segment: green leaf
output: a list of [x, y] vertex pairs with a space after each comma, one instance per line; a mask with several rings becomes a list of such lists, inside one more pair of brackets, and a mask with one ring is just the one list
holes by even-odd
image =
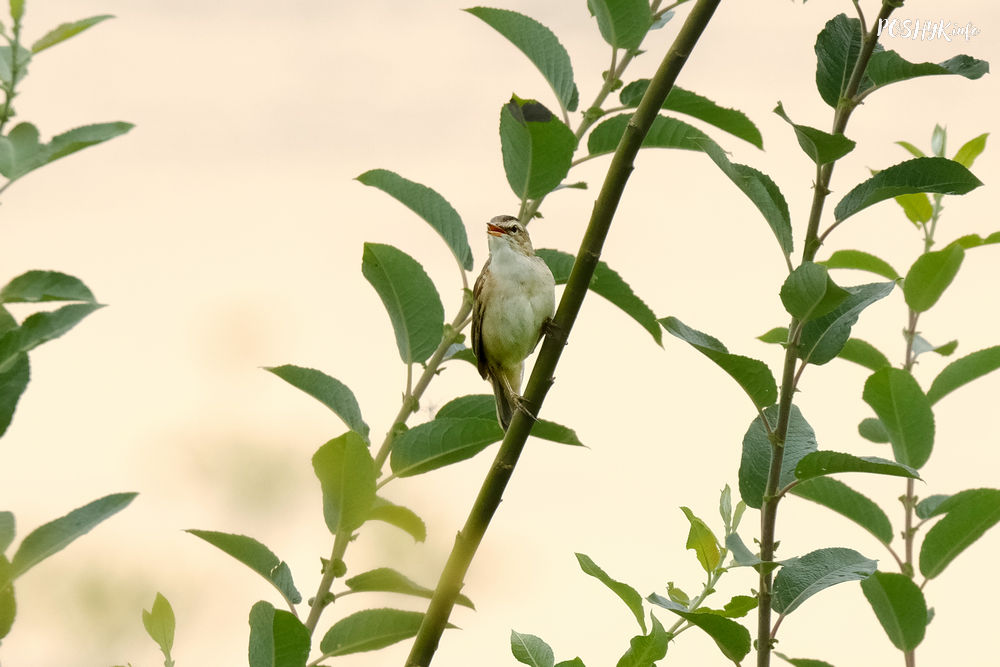
[[38, 130], [31, 123], [21, 123], [12, 129], [5, 139], [0, 139], [0, 154], [5, 155], [4, 159], [0, 159], [0, 173], [13, 181], [36, 169], [75, 152], [126, 133], [134, 127], [131, 123], [114, 122], [82, 126], [55, 136], [48, 144], [40, 143]]
[[[989, 65], [986, 61], [978, 60], [966, 55], [959, 55], [937, 64], [928, 62], [914, 63], [907, 61], [894, 51], [881, 51], [873, 54], [866, 70], [866, 75], [879, 87], [901, 81], [923, 76], [936, 75], [959, 75], [971, 80], [978, 79], [989, 71]], [[890, 24], [898, 20], [890, 19]]]
[[0, 511], [0, 554], [4, 554], [12, 542], [16, 534], [15, 527], [15, 518], [12, 512], [6, 511]]
[[928, 619], [928, 610], [922, 591], [910, 578], [902, 574], [877, 571], [870, 577], [862, 581], [860, 585], [864, 594], [893, 645], [901, 651], [912, 651], [920, 644], [924, 637]]
[[887, 357], [879, 350], [867, 342], [857, 338], [850, 338], [845, 344], [838, 356], [843, 359], [860, 365], [873, 371], [891, 365]]
[[1000, 232], [995, 232], [984, 238], [978, 234], [970, 234], [962, 236], [948, 244], [947, 246], [958, 245], [967, 250], [968, 249], [978, 247], [985, 245], [1000, 244]]
[[762, 214], [778, 241], [784, 255], [788, 257], [793, 249], [793, 242], [790, 217], [786, 201], [776, 184], [770, 177], [748, 166], [730, 162], [725, 153], [716, 143], [702, 141], [701, 145], [703, 149], [728, 178], [746, 195]]
[[[599, 261], [589, 285], [590, 290], [606, 299], [638, 323], [662, 346], [661, 330], [654, 313], [644, 301], [634, 293], [630, 286], [612, 269], [603, 261]], [[553, 274], [556, 284], [566, 284], [575, 259], [573, 255], [562, 251], [542, 248], [535, 251], [544, 260]]]
[[4, 435], [12, 420], [13, 414], [20, 397], [26, 389], [30, 376], [30, 367], [27, 353], [19, 353], [12, 358], [4, 365], [0, 365], [0, 436]]
[[919, 558], [919, 567], [922, 574], [929, 579], [936, 577], [963, 551], [982, 536], [986, 531], [1000, 521], [1000, 489], [971, 489], [954, 494], [937, 507], [936, 513], [947, 513], [927, 533], [921, 546]]
[[349, 431], [343, 435], [329, 441], [319, 448], [312, 458], [314, 471], [322, 486], [324, 518], [331, 533], [349, 533], [362, 525], [367, 519], [374, 503], [377, 472], [371, 455], [365, 443], [357, 433]]
[[634, 50], [638, 48], [652, 24], [652, 15], [647, 0], [588, 0], [587, 5], [592, 15], [596, 18], [599, 30], [604, 40], [613, 47], [629, 50]]
[[956, 153], [952, 159], [961, 164], [967, 168], [971, 168], [976, 158], [984, 151], [989, 133], [984, 133], [966, 142]]
[[29, 351], [40, 345], [63, 335], [91, 313], [103, 307], [99, 304], [85, 303], [75, 303], [50, 311], [37, 312], [27, 317], [19, 328], [8, 329], [0, 338], [0, 373], [9, 370], [15, 363], [20, 353]]
[[339, 416], [350, 429], [358, 433], [367, 443], [369, 440], [370, 429], [363, 419], [356, 397], [348, 387], [338, 380], [318, 370], [286, 364], [281, 366], [263, 368], [273, 374], [318, 400]]
[[362, 273], [378, 293], [389, 315], [393, 327], [400, 356], [404, 363], [426, 362], [441, 341], [443, 331], [444, 309], [434, 284], [419, 263], [407, 254], [392, 246], [365, 242], [362, 263]]
[[784, 282], [780, 291], [780, 296], [782, 303], [789, 314], [803, 322], [817, 318], [828, 313], [842, 303], [848, 297], [848, 292], [835, 284], [829, 276], [826, 267], [812, 262], [803, 262], [791, 272]]
[[932, 133], [931, 143], [932, 151], [936, 157], [944, 157], [946, 140], [947, 136], [946, 129], [938, 124], [936, 124]]
[[103, 497], [74, 510], [62, 517], [38, 527], [23, 539], [11, 561], [10, 575], [12, 580], [20, 576], [43, 560], [56, 553], [109, 517], [123, 509], [136, 497], [137, 493], [118, 493]]
[[920, 479], [919, 473], [911, 467], [892, 461], [876, 457], [859, 457], [846, 453], [830, 451], [817, 451], [806, 455], [798, 463], [795, 470], [796, 479], [805, 480], [821, 476], [849, 472], [858, 472]]
[[771, 344], [780, 344], [784, 347], [787, 342], [787, 338], [788, 332], [787, 327], [776, 327], [757, 337], [757, 338], [763, 342]]
[[10, 563], [4, 555], [0, 553], [0, 641], [9, 634], [16, 616], [17, 608], [14, 587], [11, 582], [10, 571]]
[[837, 250], [828, 259], [819, 263], [829, 268], [865, 270], [893, 281], [901, 279], [900, 274], [887, 262], [876, 256], [860, 250]]
[[779, 652], [775, 651], [774, 654], [778, 656], [795, 667], [834, 667], [826, 662], [814, 659], [790, 658]]
[[[478, 394], [458, 397], [448, 402], [438, 410], [435, 419], [454, 418], [468, 418], [489, 420], [496, 424], [495, 413], [495, 399], [493, 395]], [[575, 446], [583, 446], [575, 432], [571, 429], [551, 421], [539, 419], [533, 425], [531, 432], [532, 436], [563, 444]], [[504, 434], [497, 424], [496, 441], [502, 440]]]
[[10, 0], [9, 4], [11, 16], [15, 24], [20, 24], [24, 11], [24, 0]]
[[925, 223], [930, 221], [933, 216], [933, 207], [927, 194], [923, 193], [915, 193], [911, 194], [900, 195], [894, 198], [897, 203], [903, 208], [904, 213], [911, 222], [918, 223]]
[[863, 399], [875, 412], [886, 429], [896, 461], [919, 470], [929, 459], [933, 447], [934, 433], [934, 417], [929, 400], [909, 371], [895, 368], [883, 368], [872, 374], [865, 383]]
[[901, 146], [908, 152], [915, 157], [927, 157], [925, 153], [910, 142], [902, 141], [897, 141], [896, 144]]
[[[845, 92], [852, 72], [861, 52], [863, 38], [859, 19], [848, 19], [845, 14], [839, 14], [827, 22], [824, 28], [819, 34], [814, 48], [817, 58], [816, 84], [821, 97], [829, 106], [836, 108]], [[874, 86], [871, 77], [866, 74], [862, 79], [857, 92], [862, 93]], [[882, 46], [876, 43], [875, 52], [882, 51]]]
[[875, 572], [877, 565], [876, 561], [866, 558], [852, 549], [836, 547], [816, 550], [784, 564], [775, 577], [773, 586], [772, 609], [782, 615], [789, 614], [801, 605], [806, 599], [831, 586], [849, 581], [865, 579]]
[[142, 621], [147, 633], [160, 648], [169, 662], [173, 644], [176, 624], [173, 610], [167, 599], [162, 594], [157, 593], [150, 610], [142, 610]]
[[[357, 575], [346, 580], [345, 585], [354, 592], [392, 592], [430, 599], [433, 595], [434, 591], [414, 582], [396, 570], [389, 568], [378, 568]], [[459, 593], [456, 599], [456, 603], [471, 608], [475, 608], [469, 597]]]
[[375, 187], [394, 198], [407, 207], [428, 223], [444, 240], [461, 267], [467, 271], [473, 269], [473, 257], [468, 241], [465, 225], [457, 212], [444, 197], [431, 188], [404, 178], [391, 171], [380, 169], [374, 169], [359, 175], [356, 180], [367, 186]]
[[510, 640], [512, 654], [518, 662], [534, 667], [554, 667], [554, 654], [550, 646], [540, 638], [534, 635], [518, 633], [512, 629]]
[[642, 604], [642, 598], [634, 588], [627, 584], [614, 580], [608, 575], [588, 556], [577, 552], [576, 557], [583, 572], [597, 579], [606, 586], [622, 600], [631, 611], [643, 632], [647, 633], [647, 629]]
[[502, 440], [503, 433], [494, 417], [487, 418], [438, 418], [400, 433], [395, 439], [390, 456], [390, 467], [397, 477], [406, 477], [421, 474], [471, 458], [493, 443]]
[[829, 313], [805, 324], [802, 329], [799, 346], [799, 357], [805, 361], [817, 365], [822, 365], [839, 355], [850, 336], [851, 330], [863, 309], [892, 292], [895, 282], [869, 284], [845, 288], [849, 295], [839, 306]]
[[889, 435], [884, 424], [878, 418], [866, 418], [859, 423], [858, 429], [859, 435], [872, 442], [879, 444], [890, 443]]
[[965, 167], [954, 161], [937, 157], [928, 157], [909, 160], [886, 168], [852, 189], [835, 207], [834, 214], [838, 223], [874, 204], [900, 195], [914, 193], [965, 194], [983, 184]]
[[567, 175], [577, 143], [574, 132], [537, 100], [525, 100], [515, 96], [502, 108], [500, 118], [500, 135], [504, 169], [509, 184], [516, 196], [522, 200], [541, 198], [557, 187]]
[[872, 500], [838, 480], [826, 477], [818, 477], [801, 482], [789, 491], [795, 495], [817, 503], [840, 514], [862, 527], [884, 544], [889, 544], [893, 539], [894, 533], [890, 520], [884, 511]]
[[[743, 449], [739, 473], [740, 491], [743, 501], [750, 507], [758, 509], [762, 506], [764, 490], [766, 486], [771, 457], [772, 444], [759, 416], [754, 419], [743, 438]], [[778, 486], [782, 488], [795, 481], [794, 471], [799, 461], [808, 454], [817, 450], [817, 444], [814, 432], [794, 403], [791, 408], [787, 433], [785, 439], [781, 473]], [[778, 412], [777, 405], [764, 410], [764, 414], [772, 424], [776, 423]]]
[[[641, 145], [644, 148], [673, 148], [697, 151], [701, 151], [705, 142], [711, 142], [711, 139], [700, 130], [680, 120], [658, 114], [654, 119], [648, 132]], [[587, 145], [590, 156], [614, 153], [633, 114], [620, 114], [602, 121], [589, 135]]]
[[561, 661], [554, 666], [556, 667], [586, 667], [582, 660], [578, 657], [574, 658], [575, 659], [565, 661]]
[[415, 512], [405, 507], [395, 504], [377, 495], [369, 514], [368, 520], [379, 520], [394, 526], [408, 533], [418, 542], [426, 541], [426, 525]]
[[671, 636], [663, 627], [656, 617], [651, 615], [652, 619], [652, 628], [650, 633], [635, 636], [631, 639], [629, 648], [616, 664], [616, 667], [654, 667], [655, 661], [663, 659], [666, 655]]
[[36, 54], [68, 39], [101, 22], [114, 17], [111, 15], [98, 15], [75, 21], [61, 24], [44, 35], [33, 44], [31, 48], [32, 53]]
[[0, 290], [0, 303], [28, 302], [67, 301], [83, 301], [95, 304], [95, 298], [91, 291], [77, 278], [60, 272], [33, 270], [20, 275], [12, 280]]
[[758, 360], [729, 353], [723, 344], [713, 337], [691, 328], [676, 318], [668, 317], [659, 321], [668, 332], [690, 344], [714, 362], [737, 382], [758, 409], [762, 409], [774, 403], [777, 399], [777, 387], [774, 378], [766, 364]]
[[974, 380], [1000, 368], [1000, 345], [971, 353], [951, 363], [942, 370], [933, 381], [926, 396], [932, 405], [956, 389]]
[[952, 496], [945, 494], [936, 494], [923, 499], [915, 506], [915, 514], [921, 519], [928, 519], [943, 514], [947, 511], [947, 505], [943, 511], [941, 508], [945, 501]]
[[918, 257], [908, 272], [903, 284], [904, 299], [909, 307], [916, 312], [924, 312], [933, 306], [951, 283], [958, 271], [964, 258], [964, 251], [961, 246], [954, 245], [939, 251], [927, 252]]
[[718, 647], [728, 659], [738, 664], [751, 651], [751, 636], [747, 629], [733, 620], [711, 613], [690, 612], [682, 606], [670, 600], [656, 594], [651, 594], [647, 599], [654, 604], [666, 608], [707, 633], [715, 642]]
[[[674, 86], [668, 94], [661, 108], [691, 116], [718, 128], [759, 148], [764, 148], [759, 128], [741, 111], [720, 106], [711, 100], [688, 90]], [[620, 93], [620, 101], [625, 107], [636, 108], [647, 89], [651, 79], [640, 79], [625, 86]]]
[[249, 614], [250, 633], [248, 655], [250, 667], [305, 667], [310, 648], [309, 630], [290, 612], [275, 609], [269, 602], [260, 601], [253, 606]]
[[[352, 614], [336, 622], [321, 640], [320, 648], [326, 658], [379, 649], [415, 636], [421, 624], [424, 614], [419, 612], [383, 608], [363, 610]], [[447, 627], [455, 627], [449, 623]]]
[[814, 163], [820, 165], [835, 161], [851, 152], [857, 143], [841, 134], [831, 134], [808, 126], [796, 124], [789, 118], [780, 102], [773, 112], [790, 124], [795, 132], [796, 138], [801, 148]]
[[721, 563], [721, 553], [716, 539], [710, 528], [687, 507], [680, 507], [690, 524], [686, 545], [686, 549], [694, 550], [699, 562], [707, 573], [713, 572]]
[[700, 608], [696, 611], [700, 613], [710, 613], [728, 618], [740, 618], [744, 617], [751, 611], [757, 608], [758, 604], [757, 598], [753, 596], [743, 595], [737, 595], [727, 602], [723, 609], [719, 610], [704, 608]]
[[289, 604], [296, 604], [302, 601], [300, 593], [295, 587], [289, 566], [264, 545], [252, 537], [215, 531], [188, 529], [187, 532], [205, 541], [231, 556], [257, 573], [274, 586]]
[[577, 110], [579, 93], [574, 80], [573, 70], [569, 55], [554, 33], [548, 28], [534, 19], [514, 11], [484, 7], [474, 7], [465, 10], [488, 24], [512, 43], [537, 67], [551, 87], [564, 110], [573, 111]]

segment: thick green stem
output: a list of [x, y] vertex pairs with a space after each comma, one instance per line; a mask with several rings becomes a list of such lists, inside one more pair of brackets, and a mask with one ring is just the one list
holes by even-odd
[[[786, 348], [778, 410], [777, 424], [771, 437], [772, 450], [768, 478], [764, 491], [761, 512], [760, 559], [766, 562], [774, 561], [774, 552], [778, 504], [780, 500], [779, 485], [792, 400], [796, 390], [798, 376], [795, 372], [799, 339], [800, 323], [794, 317], [789, 326], [789, 340]], [[895, 0], [884, 0], [881, 11], [862, 41], [862, 47], [844, 92], [835, 110], [832, 133], [842, 135], [857, 104], [857, 94], [867, 66], [878, 40], [877, 28], [880, 19], [886, 19], [902, 2]], [[813, 195], [803, 247], [802, 262], [813, 261], [824, 239], [837, 224], [832, 225], [823, 235], [819, 235], [819, 227], [832, 176], [834, 162], [817, 166]], [[757, 644], [757, 667], [769, 667], [773, 637], [771, 621], [772, 572], [762, 567], [759, 578], [759, 594]]]
[[[613, 157], [552, 325], [546, 336], [526, 388], [524, 398], [527, 409], [536, 415], [553, 380], [553, 375], [568, 335], [579, 312], [598, 261], [613, 218], [633, 168], [633, 163], [645, 136], [684, 64], [721, 0], [698, 0], [660, 66], [629, 124]], [[463, 529], [458, 535], [405, 664], [409, 667], [425, 667], [430, 664], [468, 570], [512, 474], [533, 423], [524, 411], [517, 410], [495, 460], [485, 479]]]

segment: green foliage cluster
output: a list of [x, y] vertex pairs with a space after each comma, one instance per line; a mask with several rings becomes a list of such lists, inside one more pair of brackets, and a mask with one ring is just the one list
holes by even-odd
[[[61, 336], [102, 306], [84, 283], [73, 276], [50, 270], [31, 270], [8, 281], [0, 290], [0, 437], [9, 429], [19, 399], [26, 389], [30, 378], [29, 352], [38, 346]], [[15, 117], [14, 100], [35, 56], [112, 17], [108, 15], [95, 16], [62, 24], [48, 31], [29, 46], [22, 38], [22, 23], [25, 13], [25, 0], [9, 0], [10, 25], [0, 22], [0, 36], [7, 46], [0, 46], [0, 88], [4, 96], [0, 109], [0, 173], [6, 180], [0, 187], [0, 194], [25, 175], [58, 159], [128, 132], [133, 125], [122, 122], [101, 123], [75, 128], [56, 135], [47, 143], [39, 141], [39, 130], [26, 120], [7, 130], [8, 123]], [[128, 505], [136, 493], [117, 493], [95, 500], [29, 532], [10, 556], [7, 552], [16, 535], [15, 515], [9, 511], [0, 511], [0, 641], [8, 635], [16, 618], [17, 602], [14, 585], [18, 577]], [[66, 303], [53, 310], [39, 310], [18, 321], [6, 305], [16, 303], [47, 305]]]

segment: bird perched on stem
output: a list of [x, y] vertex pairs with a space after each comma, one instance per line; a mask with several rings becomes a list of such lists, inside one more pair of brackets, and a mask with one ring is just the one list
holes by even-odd
[[536, 256], [525, 226], [512, 216], [502, 215], [493, 218], [487, 225], [490, 255], [475, 284], [471, 339], [480, 375], [492, 383], [496, 400], [498, 421], [504, 430], [508, 428], [515, 408], [523, 409], [520, 391], [525, 358], [534, 350], [555, 308], [554, 277], [542, 258]]

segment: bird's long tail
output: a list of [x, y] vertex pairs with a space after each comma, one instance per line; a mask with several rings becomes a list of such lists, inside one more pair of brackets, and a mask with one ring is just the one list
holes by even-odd
[[497, 418], [505, 433], [508, 428], [514, 413], [514, 406], [511, 397], [505, 389], [503, 383], [497, 378], [492, 378], [492, 383], [496, 401], [496, 406]]

